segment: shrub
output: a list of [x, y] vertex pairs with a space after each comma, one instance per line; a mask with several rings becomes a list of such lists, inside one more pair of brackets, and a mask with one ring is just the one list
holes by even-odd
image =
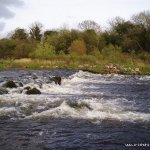
[[29, 57], [29, 53], [31, 53], [32, 52], [34, 47], [32, 46], [34, 45], [26, 41], [18, 41], [14, 50], [13, 54], [14, 58], [28, 58]]
[[139, 53], [138, 56], [139, 58], [148, 63], [150, 63], [150, 53], [146, 52], [142, 52], [144, 53]]
[[86, 54], [86, 50], [87, 51], [85, 42], [82, 40], [74, 40], [71, 45], [71, 53], [77, 55], [82, 55]]
[[105, 38], [103, 34], [102, 33], [99, 37], [98, 46], [99, 51], [100, 51], [106, 46], [106, 42]]
[[0, 58], [11, 58], [13, 56], [13, 52], [16, 46], [16, 42], [14, 40], [4, 39], [2, 40], [0, 40]]
[[51, 45], [50, 45], [47, 43], [42, 43], [44, 44], [40, 44], [38, 45], [36, 50], [30, 54], [31, 57], [36, 58], [45, 58], [46, 59], [55, 54], [55, 48]]
[[83, 38], [86, 44], [87, 50], [87, 54], [91, 54], [95, 49], [96, 48], [98, 48], [99, 41], [99, 37], [98, 36], [94, 30], [86, 30], [83, 34]]
[[71, 40], [72, 42], [71, 38], [71, 34], [69, 30], [61, 30], [58, 35], [55, 47], [56, 48], [56, 52], [58, 55], [60, 51], [62, 51], [66, 54], [70, 53], [69, 52], [69, 49], [71, 45]]
[[108, 56], [115, 55], [113, 56], [118, 55], [122, 52], [122, 49], [121, 48], [117, 46], [113, 46], [112, 44], [109, 45], [103, 48], [102, 52], [100, 52], [104, 55]]

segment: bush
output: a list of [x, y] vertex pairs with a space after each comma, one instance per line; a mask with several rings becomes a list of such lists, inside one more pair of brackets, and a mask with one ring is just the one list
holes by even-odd
[[13, 54], [14, 58], [28, 58], [29, 57], [29, 53], [31, 53], [32, 52], [34, 47], [33, 48], [33, 44], [26, 41], [18, 41], [14, 50]]
[[102, 33], [99, 37], [98, 46], [99, 51], [100, 51], [106, 46], [106, 42], [105, 38], [103, 34]]
[[83, 38], [86, 44], [87, 50], [87, 54], [91, 54], [94, 50], [98, 48], [99, 41], [99, 37], [98, 36], [94, 30], [86, 30], [83, 34]]
[[57, 55], [58, 53], [59, 55], [60, 51], [62, 51], [66, 54], [70, 53], [69, 52], [69, 49], [71, 45], [72, 40], [71, 39], [71, 34], [69, 30], [61, 30], [58, 35], [57, 38], [56, 45], [55, 46]]
[[13, 53], [16, 46], [16, 42], [14, 40], [4, 39], [2, 40], [0, 40], [0, 58], [9, 58], [13, 57]]
[[146, 52], [142, 52], [144, 53], [139, 53], [138, 56], [139, 58], [148, 63], [150, 63], [150, 53]]
[[36, 50], [30, 54], [31, 57], [36, 58], [45, 58], [46, 59], [55, 54], [55, 48], [51, 45], [50, 45], [47, 43], [42, 43], [44, 44], [40, 44], [38, 45]]
[[74, 40], [71, 45], [71, 54], [80, 55], [85, 55], [87, 50], [86, 47], [86, 45], [84, 41], [82, 40]]
[[91, 55], [95, 56], [99, 56], [101, 54], [99, 50], [99, 49], [94, 48], [96, 49], [92, 51]]
[[121, 48], [117, 46], [114, 46], [111, 44], [105, 47], [104, 48], [101, 53], [106, 56], [109, 56], [114, 55], [115, 56], [121, 54], [122, 50]]

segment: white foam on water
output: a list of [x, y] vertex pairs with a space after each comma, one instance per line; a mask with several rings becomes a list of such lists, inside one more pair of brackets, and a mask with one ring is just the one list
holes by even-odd
[[[107, 100], [101, 99], [84, 99], [86, 100], [81, 99], [73, 101], [69, 100], [63, 100], [60, 98], [52, 98], [41, 95], [37, 96], [20, 94], [14, 94], [9, 97], [9, 95], [8, 95], [4, 97], [0, 96], [0, 106], [3, 108], [0, 108], [0, 116], [17, 117], [17, 118], [21, 117], [28, 119], [41, 119], [46, 118], [48, 119], [52, 117], [55, 118], [69, 118], [84, 119], [94, 121], [108, 120], [109, 119], [121, 121], [130, 121], [134, 122], [139, 121], [150, 121], [150, 114], [146, 113], [138, 112], [135, 110], [133, 102], [130, 102], [126, 99], [111, 99]], [[7, 104], [9, 107], [4, 106]]]
[[41, 89], [40, 89], [42, 93], [58, 94], [82, 94], [82, 91], [79, 89], [81, 89], [80, 85], [74, 85], [73, 87], [73, 84], [69, 83], [68, 80], [67, 81], [63, 81], [62, 85], [61, 86], [59, 85], [54, 84], [56, 83], [48, 84], [43, 84]]
[[[40, 86], [35, 83], [30, 83], [25, 86], [29, 86], [33, 88], [34, 87], [38, 89], [43, 93], [48, 94], [84, 94], [82, 93], [86, 94], [85, 90], [83, 93], [83, 89], [86, 88], [86, 85], [83, 84], [86, 83], [97, 83], [98, 82], [97, 78], [93, 79], [93, 77], [99, 77], [102, 75], [96, 75], [92, 74], [93, 76], [92, 78], [91, 73], [86, 73], [82, 71], [78, 71], [80, 72], [76, 73], [68, 78], [64, 78], [62, 79], [62, 83], [60, 87], [60, 85], [56, 85], [54, 82], [50, 83], [46, 83], [42, 84], [41, 88]], [[94, 88], [96, 87], [92, 84], [91, 85], [91, 86], [87, 88]], [[86, 93], [89, 94], [89, 93], [90, 92]], [[96, 93], [97, 92], [93, 93], [96, 94]], [[102, 82], [104, 82], [103, 80]]]
[[49, 109], [40, 113], [36, 113], [32, 115], [27, 117], [28, 118], [40, 119], [45, 118], [52, 118], [50, 117], [57, 118], [69, 118], [82, 119], [98, 121], [111, 119], [112, 120], [125, 121], [129, 121], [133, 122], [138, 121], [150, 121], [150, 114], [142, 113], [140, 112], [128, 111], [124, 109], [116, 103], [116, 104], [112, 102], [104, 103], [92, 100], [83, 100], [81, 101], [77, 101], [74, 105], [74, 102], [72, 103], [65, 101], [59, 106], [51, 109]]
[[[99, 74], [95, 74], [87, 72], [81, 71], [80, 71], [76, 73], [71, 76], [70, 77], [71, 80], [69, 81], [73, 83], [73, 82], [76, 83], [82, 83], [86, 82], [91, 83], [114, 83], [114, 81], [112, 80], [109, 81], [104, 79], [103, 77], [105, 77], [103, 75]], [[109, 78], [109, 75], [105, 75], [106, 78], [108, 76]]]
[[17, 112], [18, 113], [15, 107], [2, 107], [4, 108], [0, 108], [0, 117], [6, 117], [4, 116], [11, 117], [17, 116]]
[[150, 75], [147, 75], [140, 77], [139, 80], [144, 81], [150, 81]]

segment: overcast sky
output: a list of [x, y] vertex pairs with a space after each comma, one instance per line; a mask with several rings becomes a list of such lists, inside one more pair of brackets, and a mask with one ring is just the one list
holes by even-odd
[[84, 20], [90, 19], [95, 21], [104, 26], [105, 26], [108, 21], [116, 16], [119, 16], [128, 19], [134, 14], [144, 10], [150, 10], [150, 0], [0, 0], [0, 32], [1, 36], [18, 27], [28, 28], [30, 24], [31, 24], [36, 21], [40, 22], [44, 25], [45, 29], [58, 28], [63, 26], [72, 27], [76, 27], [78, 23]]

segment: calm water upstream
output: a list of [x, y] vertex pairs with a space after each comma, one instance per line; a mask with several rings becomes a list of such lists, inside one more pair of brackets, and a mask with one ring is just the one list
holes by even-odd
[[[126, 147], [125, 144], [138, 144], [142, 143], [150, 144], [150, 76], [112, 75], [104, 75], [96, 74], [80, 71], [56, 70], [51, 71], [43, 70], [39, 71], [31, 70], [8, 70], [6, 71], [0, 71], [0, 88], [6, 81], [11, 80], [23, 83], [23, 87], [8, 89], [8, 94], [0, 95], [0, 150], [79, 150], [105, 150], [144, 149], [150, 149], [150, 147]], [[40, 90], [42, 94], [40, 95], [26, 95], [24, 87], [34, 87]], [[49, 78], [53, 76], [62, 76], [62, 85], [57, 85], [54, 83], [49, 82]]]

